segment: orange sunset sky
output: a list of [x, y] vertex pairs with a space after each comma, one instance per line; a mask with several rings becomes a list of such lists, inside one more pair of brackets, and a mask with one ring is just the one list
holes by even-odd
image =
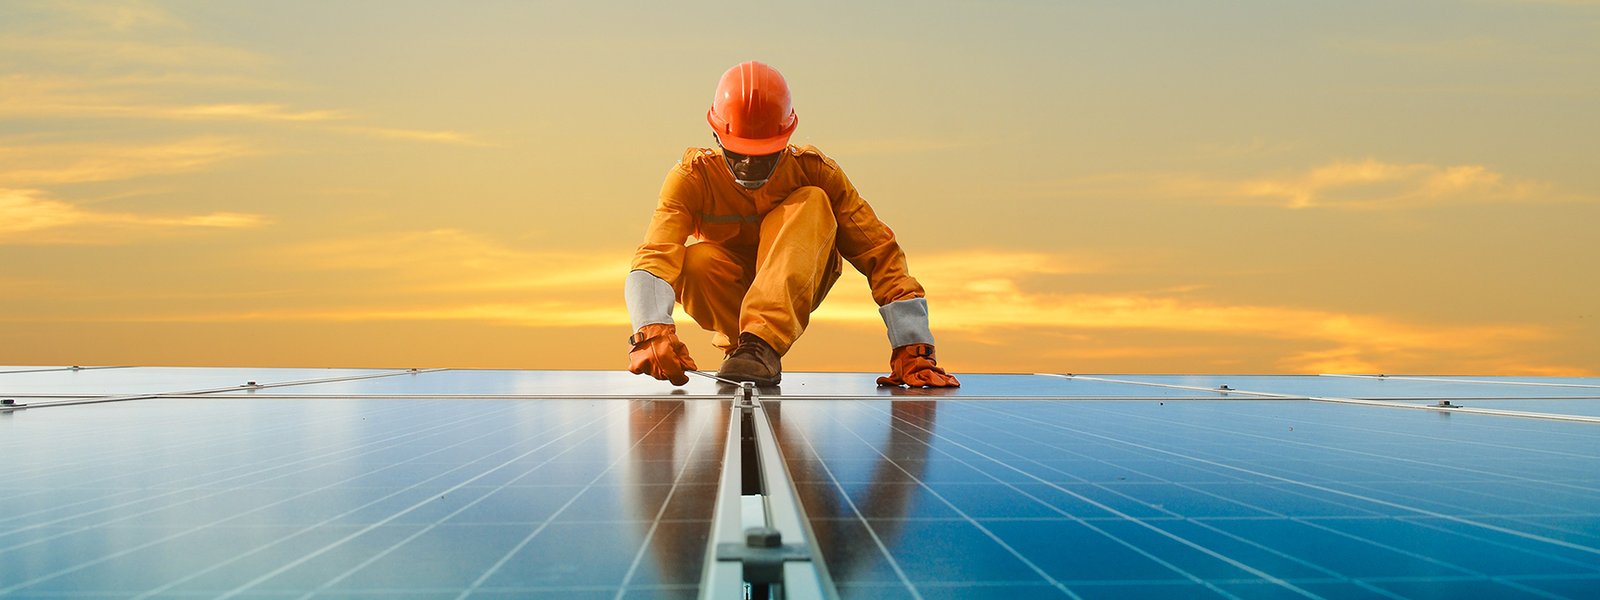
[[[665, 174], [687, 146], [711, 143], [704, 115], [719, 74], [743, 59], [769, 62], [789, 78], [801, 124], [792, 142], [815, 145], [837, 160], [881, 217], [895, 229], [928, 296], [942, 364], [955, 372], [1381, 373], [1600, 375], [1600, 3], [1584, 1], [1114, 2], [934, 2], [913, 3], [219, 2], [0, 2], [0, 365], [120, 365], [625, 368], [629, 329], [620, 286]], [[788, 370], [884, 371], [890, 348], [862, 277], [848, 272], [784, 363]], [[679, 325], [702, 367], [716, 366], [709, 338], [680, 313]]]

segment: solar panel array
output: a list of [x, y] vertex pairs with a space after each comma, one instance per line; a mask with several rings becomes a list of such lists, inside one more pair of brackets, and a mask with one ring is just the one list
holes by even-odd
[[[803, 544], [821, 557], [825, 596], [860, 598], [1070, 597], [1584, 598], [1600, 596], [1600, 379], [1262, 376], [966, 375], [959, 390], [878, 389], [869, 374], [790, 373], [781, 388], [760, 389], [757, 414], [769, 428], [811, 536]], [[727, 596], [705, 578], [713, 564], [719, 486], [739, 432], [732, 387], [699, 377], [682, 389], [620, 372], [0, 367], [0, 474], [0, 597], [170, 597], [623, 598]]]

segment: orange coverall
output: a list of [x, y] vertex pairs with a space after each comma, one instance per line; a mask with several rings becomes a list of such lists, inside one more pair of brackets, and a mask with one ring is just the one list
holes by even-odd
[[817, 308], [841, 272], [841, 257], [866, 276], [877, 305], [924, 296], [923, 287], [908, 273], [905, 255], [889, 227], [879, 220], [836, 163], [814, 147], [790, 145], [765, 185], [751, 191], [736, 183], [718, 149], [689, 148], [667, 176], [644, 241], [635, 254], [630, 270], [644, 270], [673, 286], [677, 300], [701, 326], [714, 332], [713, 345], [730, 353], [742, 331], [757, 334], [781, 354], [786, 353], [808, 324], [810, 313]]

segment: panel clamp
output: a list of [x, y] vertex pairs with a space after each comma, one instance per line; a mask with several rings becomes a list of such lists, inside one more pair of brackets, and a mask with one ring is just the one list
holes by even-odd
[[745, 530], [746, 543], [718, 543], [715, 557], [719, 561], [739, 561], [742, 565], [744, 581], [754, 584], [783, 584], [783, 565], [787, 562], [808, 562], [812, 558], [810, 549], [802, 544], [783, 544], [781, 534], [778, 530], [770, 527], [750, 527]]
[[735, 403], [742, 408], [749, 408], [754, 406], [759, 403], [759, 398], [757, 390], [753, 382], [746, 381], [739, 383], [739, 387], [734, 396]]

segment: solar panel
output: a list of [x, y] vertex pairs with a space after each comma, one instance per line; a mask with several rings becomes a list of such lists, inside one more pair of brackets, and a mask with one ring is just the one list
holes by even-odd
[[[2, 367], [0, 376], [0, 447], [0, 597], [731, 597], [758, 596], [876, 598], [1008, 597], [1594, 597], [1600, 590], [1600, 379], [1261, 376], [965, 375], [959, 390], [878, 389], [868, 373], [786, 373], [783, 386], [749, 391], [698, 376], [682, 389], [618, 372]], [[744, 542], [751, 525], [782, 532], [782, 546], [765, 550]], [[751, 575], [774, 559], [782, 575]]]

